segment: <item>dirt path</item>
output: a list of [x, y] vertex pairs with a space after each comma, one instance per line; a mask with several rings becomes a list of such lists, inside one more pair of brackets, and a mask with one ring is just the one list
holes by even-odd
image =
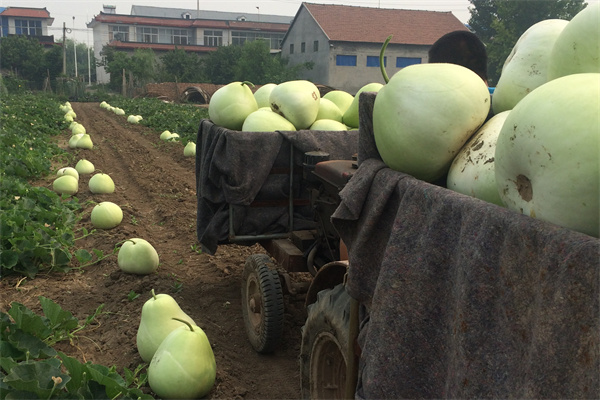
[[[195, 159], [183, 157], [183, 146], [178, 143], [167, 143], [159, 140], [159, 133], [126, 122], [126, 118], [102, 109], [95, 103], [72, 103], [78, 121], [84, 126], [94, 142], [94, 150], [68, 150], [92, 162], [98, 170], [110, 174], [117, 186], [114, 194], [92, 195], [87, 188], [88, 176], [81, 176], [78, 197], [85, 210], [81, 226], [92, 231], [89, 215], [96, 202], [111, 201], [121, 206], [125, 215], [122, 224], [113, 230], [98, 232], [77, 242], [77, 246], [91, 252], [94, 248], [111, 255], [98, 263], [67, 274], [57, 273], [38, 276], [35, 280], [19, 282], [15, 278], [1, 280], [1, 308], [6, 311], [11, 301], [20, 302], [35, 310], [39, 310], [38, 296], [42, 295], [55, 301], [81, 319], [91, 315], [101, 304], [105, 306], [95, 325], [81, 332], [74, 344], [60, 343], [60, 350], [86, 361], [109, 366], [116, 365], [121, 373], [123, 366], [132, 369], [143, 362], [137, 353], [136, 334], [142, 305], [149, 298], [151, 289], [172, 295], [183, 309], [204, 329], [214, 349], [218, 368], [216, 384], [207, 398], [282, 399], [299, 398], [300, 379], [297, 358], [299, 353], [300, 329], [304, 321], [305, 313], [302, 298], [286, 298], [285, 330], [281, 348], [272, 355], [258, 355], [247, 341], [242, 317], [240, 288], [243, 265], [249, 255], [263, 251], [261, 247], [221, 246], [215, 257], [195, 252], [196, 234]], [[122, 240], [135, 237], [144, 238], [154, 245], [160, 256], [158, 273], [146, 276], [135, 276], [122, 273], [117, 266], [117, 258], [113, 251]], [[130, 293], [140, 294], [134, 301], [127, 298]], [[63, 147], [68, 148], [65, 134]], [[45, 184], [52, 187], [50, 179]]]

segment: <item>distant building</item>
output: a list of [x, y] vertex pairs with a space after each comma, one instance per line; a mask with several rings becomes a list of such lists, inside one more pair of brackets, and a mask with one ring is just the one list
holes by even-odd
[[[234, 45], [258, 39], [268, 40], [273, 53], [280, 51], [282, 41], [291, 23], [292, 17], [271, 15], [195, 10], [142, 6], [133, 5], [129, 15], [117, 14], [115, 6], [104, 6], [104, 10], [87, 24], [87, 28], [92, 28], [94, 41], [93, 46], [96, 60], [101, 60], [101, 52], [104, 46], [113, 46], [120, 50], [132, 52], [139, 48], [149, 48], [159, 54], [179, 48], [189, 52], [195, 52], [201, 55], [216, 51], [219, 46]], [[98, 83], [107, 83], [110, 77], [103, 67], [97, 67], [96, 71]]]
[[448, 32], [469, 29], [450, 12], [371, 8], [352, 6], [302, 3], [282, 43], [282, 57], [289, 59], [290, 65], [313, 62], [314, 69], [303, 71], [302, 78], [317, 83], [348, 91], [353, 94], [365, 84], [373, 82], [384, 82], [380, 68], [379, 54], [383, 44], [388, 36], [393, 35], [385, 53], [384, 63], [389, 78], [403, 67], [417, 63], [424, 63], [428, 61], [428, 50], [435, 41]]
[[6, 37], [10, 35], [21, 35], [31, 37], [35, 37], [41, 43], [46, 46], [50, 46], [55, 44], [53, 35], [48, 35], [48, 28], [55, 21], [50, 15], [46, 8], [9, 7], [0, 7], [0, 37]]

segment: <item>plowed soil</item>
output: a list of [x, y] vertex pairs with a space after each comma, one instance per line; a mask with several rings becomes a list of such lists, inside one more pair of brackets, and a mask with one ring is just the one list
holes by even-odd
[[[109, 366], [115, 365], [121, 374], [124, 366], [132, 370], [143, 362], [136, 349], [136, 336], [142, 306], [150, 297], [150, 291], [170, 294], [206, 333], [213, 347], [217, 365], [217, 378], [214, 386], [207, 398], [240, 399], [292, 399], [300, 397], [300, 382], [298, 362], [300, 333], [305, 317], [304, 298], [285, 296], [285, 328], [280, 348], [272, 354], [259, 354], [254, 351], [246, 336], [241, 308], [242, 270], [247, 257], [255, 253], [266, 252], [259, 246], [222, 245], [213, 257], [197, 251], [196, 224], [195, 159], [183, 156], [183, 144], [160, 141], [158, 133], [145, 127], [128, 123], [125, 117], [116, 115], [99, 107], [98, 103], [71, 103], [79, 121], [84, 126], [95, 144], [92, 150], [68, 149], [68, 133], [61, 139], [60, 146], [77, 154], [76, 159], [85, 158], [91, 161], [97, 169], [112, 176], [116, 187], [115, 193], [99, 195], [90, 193], [87, 184], [91, 175], [81, 175], [78, 197], [84, 208], [80, 226], [91, 232], [90, 212], [95, 204], [102, 201], [111, 201], [121, 206], [124, 216], [121, 225], [111, 230], [99, 231], [76, 242], [77, 246], [91, 252], [95, 249], [108, 256], [96, 264], [82, 268], [74, 262], [75, 269], [67, 273], [56, 272], [38, 275], [34, 280], [5, 279], [1, 281], [1, 307], [5, 312], [14, 300], [36, 311], [40, 311], [38, 297], [42, 295], [55, 301], [82, 321], [104, 303], [103, 311], [89, 327], [78, 333], [73, 343], [61, 342], [58, 349], [82, 361]], [[118, 267], [116, 250], [123, 240], [143, 237], [155, 247], [161, 258], [157, 273], [142, 276], [123, 273]], [[38, 183], [51, 188], [51, 179]], [[147, 384], [143, 390], [152, 393]]]

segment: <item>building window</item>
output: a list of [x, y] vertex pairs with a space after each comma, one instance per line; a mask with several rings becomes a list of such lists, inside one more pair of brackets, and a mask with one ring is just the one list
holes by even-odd
[[336, 58], [336, 65], [341, 66], [356, 66], [357, 64], [357, 56], [355, 55], [337, 55]]
[[115, 25], [109, 25], [109, 41], [116, 40], [123, 42], [128, 42], [129, 40], [129, 26]]
[[209, 46], [215, 47], [222, 46], [223, 44], [223, 33], [222, 31], [210, 30], [205, 30], [204, 33], [204, 45]]
[[[366, 66], [369, 67], [380, 67], [380, 65], [379, 56], [367, 56]], [[384, 56], [384, 66], [387, 66], [387, 57]]]
[[174, 29], [173, 28], [171, 37], [172, 39], [172, 43], [175, 44], [186, 45], [190, 43], [191, 41], [191, 33], [189, 30], [181, 29]]
[[290, 44], [290, 54], [294, 54], [294, 44]]
[[15, 19], [15, 32], [17, 35], [40, 36], [42, 36], [42, 28], [41, 21], [37, 20], [29, 20]]
[[318, 40], [315, 40], [313, 43], [313, 50], [314, 52], [318, 52], [318, 46], [319, 48], [318, 44], [319, 44]]
[[265, 32], [243, 31], [236, 31], [231, 33], [232, 41], [232, 45], [243, 45], [246, 41], [263, 40], [267, 41], [271, 49], [280, 49], [282, 41], [284, 34], [272, 33]]
[[396, 60], [396, 67], [401, 68], [407, 67], [407, 66], [415, 64], [420, 64], [421, 62], [421, 58], [407, 57], [397, 57]]
[[158, 28], [142, 27], [138, 27], [137, 30], [137, 38], [139, 42], [150, 43], [158, 43]]
[[306, 49], [306, 44], [307, 43], [303, 42], [301, 44], [301, 53], [305, 53]]

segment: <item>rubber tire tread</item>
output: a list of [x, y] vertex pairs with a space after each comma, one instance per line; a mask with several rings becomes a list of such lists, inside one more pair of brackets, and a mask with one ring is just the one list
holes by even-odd
[[[273, 353], [279, 345], [283, 336], [284, 318], [284, 307], [283, 292], [280, 279], [277, 271], [271, 269], [272, 262], [269, 256], [264, 254], [253, 254], [247, 258], [244, 268], [242, 290], [242, 309], [246, 331], [249, 340], [254, 349], [259, 353]], [[252, 274], [256, 275], [263, 304], [262, 311], [262, 325], [258, 336], [253, 330], [249, 318], [246, 302], [247, 302], [246, 284], [248, 277]]]
[[302, 335], [300, 361], [301, 391], [301, 399], [311, 399], [310, 386], [310, 358], [316, 337], [322, 332], [330, 332], [337, 340], [345, 358], [348, 350], [348, 345], [350, 318], [350, 295], [346, 292], [344, 284], [339, 284], [332, 289], [323, 290], [318, 293], [316, 302], [308, 306], [307, 311], [307, 318], [305, 324], [302, 328]]

